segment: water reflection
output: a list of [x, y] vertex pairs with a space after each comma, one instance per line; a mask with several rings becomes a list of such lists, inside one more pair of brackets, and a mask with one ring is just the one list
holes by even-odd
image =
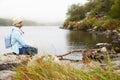
[[75, 49], [78, 48], [76, 49], [83, 48], [89, 48], [93, 47], [96, 43], [104, 43], [105, 42], [110, 43], [112, 39], [108, 38], [104, 35], [98, 35], [90, 33], [79, 31], [70, 31], [67, 35], [67, 41], [68, 39], [67, 43], [68, 41], [68, 46], [72, 46], [68, 48], [72, 49], [71, 48]]

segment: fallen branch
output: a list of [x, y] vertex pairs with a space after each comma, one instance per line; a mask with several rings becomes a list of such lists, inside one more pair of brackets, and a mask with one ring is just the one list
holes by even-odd
[[64, 58], [62, 58], [58, 60], [67, 60], [73, 62], [78, 62], [82, 60], [77, 60]]
[[81, 52], [85, 50], [86, 49], [80, 49], [78, 50], [73, 50], [68, 52], [61, 55], [57, 55], [57, 57], [61, 57], [66, 56], [73, 53], [77, 52]]
[[56, 55], [57, 57], [61, 57], [66, 56], [70, 54], [72, 54], [76, 52], [81, 52], [89, 50], [91, 51], [100, 50], [98, 49], [75, 49], [77, 50], [73, 50], [68, 52], [61, 55]]
[[76, 52], [81, 52], [82, 55], [86, 55], [85, 51], [86, 53], [86, 51], [90, 51], [90, 53], [93, 51], [100, 50], [98, 49], [75, 49], [77, 50], [73, 50], [68, 52], [61, 55], [56, 55], [59, 59], [60, 60], [67, 60], [77, 62], [82, 61], [80, 60], [68, 59], [62, 57], [72, 54], [74, 54]]

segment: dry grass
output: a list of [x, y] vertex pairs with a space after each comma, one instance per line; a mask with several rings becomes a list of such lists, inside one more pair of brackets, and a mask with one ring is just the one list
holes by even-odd
[[68, 65], [63, 65], [55, 63], [54, 61], [50, 59], [45, 61], [42, 60], [42, 58], [38, 58], [38, 59], [31, 63], [30, 64], [32, 65], [23, 65], [17, 68], [16, 71], [16, 76], [15, 74], [12, 78], [12, 80], [120, 80], [120, 73], [114, 73], [114, 72], [111, 65], [109, 64], [108, 64], [107, 68], [109, 69], [105, 70], [100, 67], [95, 65], [87, 67], [87, 69], [83, 67], [84, 68], [76, 69]]

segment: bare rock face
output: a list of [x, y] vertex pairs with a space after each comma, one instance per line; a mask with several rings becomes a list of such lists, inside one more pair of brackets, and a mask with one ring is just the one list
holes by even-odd
[[17, 66], [24, 62], [25, 61], [30, 59], [30, 57], [26, 55], [1, 55], [0, 58], [0, 70], [7, 70], [12, 69], [12, 68]]
[[13, 71], [7, 70], [3, 70], [1, 71], [0, 72], [0, 80], [11, 80], [11, 76], [15, 74], [15, 72]]
[[29, 60], [30, 58], [30, 56], [26, 55], [16, 55], [10, 54], [6, 54], [4, 55], [0, 55], [0, 80], [11, 80], [11, 76], [15, 74], [15, 71], [13, 69], [21, 64], [24, 64], [24, 62]]
[[28, 65], [36, 60], [40, 58], [45, 61], [51, 59], [49, 60], [53, 59], [51, 60], [57, 63], [60, 62], [58, 58], [56, 56], [52, 55], [41, 55], [43, 56], [37, 55], [33, 56], [25, 55], [16, 55], [10, 54], [6, 54], [4, 55], [0, 55], [0, 80], [11, 80], [11, 76], [15, 74], [15, 72], [14, 68], [22, 64], [27, 64]]

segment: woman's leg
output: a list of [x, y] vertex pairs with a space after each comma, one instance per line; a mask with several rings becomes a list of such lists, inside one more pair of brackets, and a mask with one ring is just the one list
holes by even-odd
[[19, 54], [25, 54], [30, 55], [34, 55], [38, 53], [38, 50], [32, 47], [23, 47], [19, 49]]

